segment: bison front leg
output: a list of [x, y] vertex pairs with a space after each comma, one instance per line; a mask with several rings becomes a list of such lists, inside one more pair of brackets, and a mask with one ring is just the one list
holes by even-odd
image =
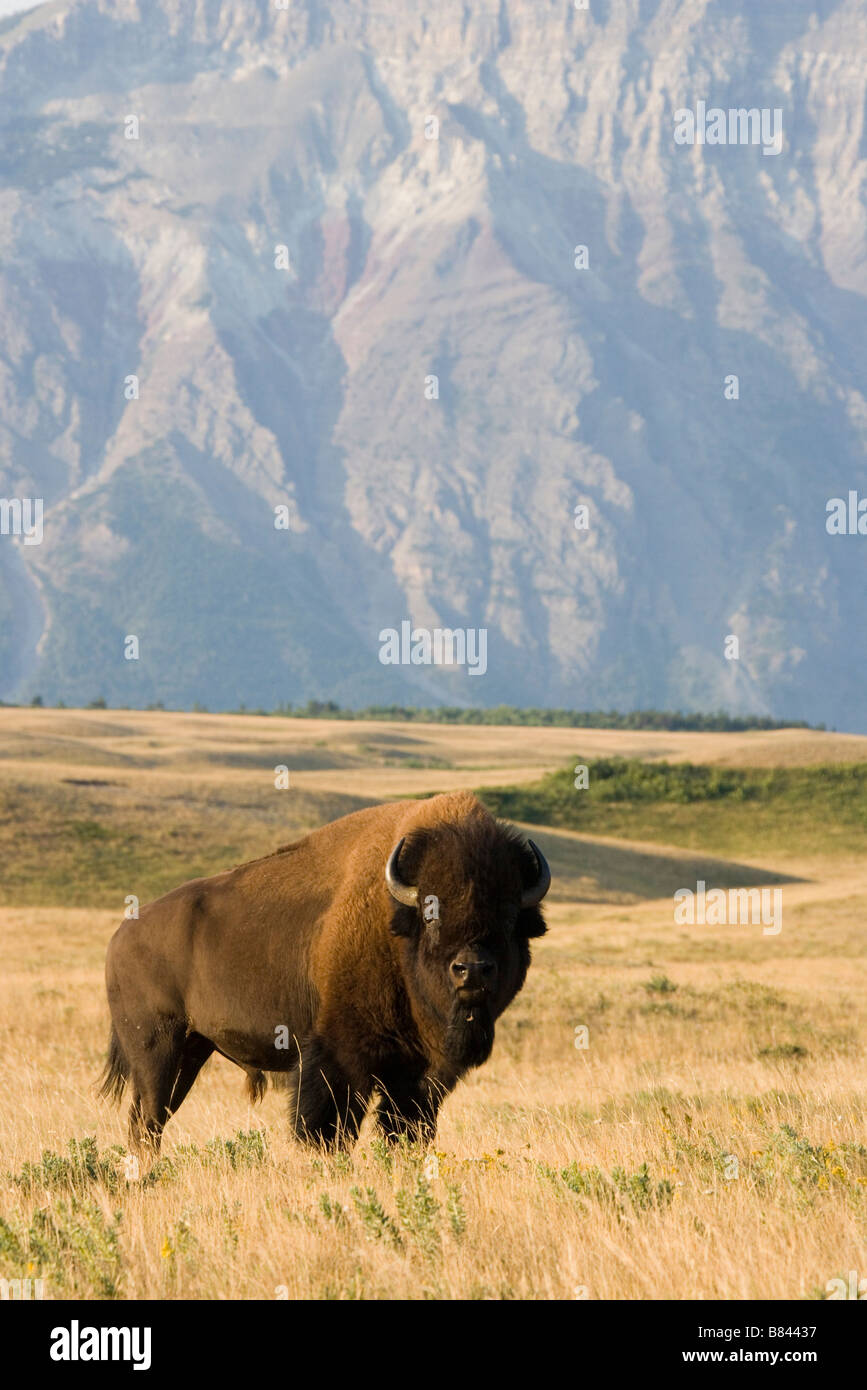
[[370, 1080], [351, 1076], [321, 1039], [316, 1038], [303, 1045], [294, 1084], [291, 1105], [291, 1117], [296, 1136], [305, 1142], [328, 1148], [348, 1148], [355, 1141], [367, 1108], [372, 1088]]
[[401, 1078], [398, 1074], [378, 1082], [379, 1092], [377, 1100], [377, 1123], [385, 1138], [391, 1142], [407, 1141], [428, 1147], [434, 1140], [439, 1109], [451, 1086], [437, 1078], [425, 1076], [420, 1079]]

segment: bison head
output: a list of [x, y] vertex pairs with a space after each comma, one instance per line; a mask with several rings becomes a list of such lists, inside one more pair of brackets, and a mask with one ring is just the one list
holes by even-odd
[[387, 887], [397, 904], [391, 922], [391, 933], [404, 939], [403, 968], [409, 994], [439, 1026], [444, 1056], [457, 1074], [486, 1060], [493, 1045], [495, 1021], [522, 987], [530, 961], [529, 938], [543, 935], [546, 929], [539, 905], [550, 884], [549, 866], [535, 844], [484, 815], [454, 824], [447, 823], [412, 831], [394, 846], [385, 869]]

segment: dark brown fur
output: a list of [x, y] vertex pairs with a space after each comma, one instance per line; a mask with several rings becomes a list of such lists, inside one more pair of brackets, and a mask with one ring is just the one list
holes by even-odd
[[[124, 921], [108, 946], [106, 977], [113, 1032], [101, 1091], [116, 1101], [131, 1082], [130, 1143], [133, 1150], [157, 1152], [164, 1123], [183, 1101], [205, 1061], [215, 1050], [245, 1069], [252, 1098], [262, 1095], [266, 1072], [293, 1072], [293, 1125], [301, 1138], [327, 1144], [352, 1142], [374, 1094], [378, 1121], [386, 1136], [431, 1139], [439, 1105], [464, 1072], [490, 1055], [495, 1020], [522, 987], [530, 960], [529, 939], [546, 931], [540, 909], [520, 907], [521, 890], [535, 880], [536, 863], [517, 832], [494, 821], [474, 796], [460, 793], [373, 807], [346, 816], [265, 858], [182, 886], [142, 909], [140, 919]], [[492, 985], [466, 1002], [449, 972], [452, 962], [475, 951], [494, 961]], [[419, 886], [419, 907], [400, 906], [389, 894], [383, 868], [402, 836], [401, 878]], [[439, 920], [426, 921], [423, 908], [430, 894], [439, 901]], [[288, 1030], [288, 1048], [275, 1046], [281, 1026]]]

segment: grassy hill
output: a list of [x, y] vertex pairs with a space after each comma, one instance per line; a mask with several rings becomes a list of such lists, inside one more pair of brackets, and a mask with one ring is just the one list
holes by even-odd
[[[532, 785], [482, 789], [480, 794], [495, 814], [512, 820], [567, 828], [594, 835], [656, 842], [726, 855], [813, 853], [864, 853], [867, 848], [867, 763], [755, 769], [669, 762], [648, 763], [632, 758], [576, 759], [573, 766], [551, 774]], [[587, 769], [587, 787], [577, 789], [575, 768], [580, 765]]]

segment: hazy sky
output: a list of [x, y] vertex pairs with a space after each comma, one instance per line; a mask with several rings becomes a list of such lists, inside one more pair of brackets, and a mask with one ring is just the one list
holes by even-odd
[[36, 3], [41, 3], [41, 0], [0, 0], [0, 17], [4, 17], [9, 15], [18, 11], [34, 8]]

